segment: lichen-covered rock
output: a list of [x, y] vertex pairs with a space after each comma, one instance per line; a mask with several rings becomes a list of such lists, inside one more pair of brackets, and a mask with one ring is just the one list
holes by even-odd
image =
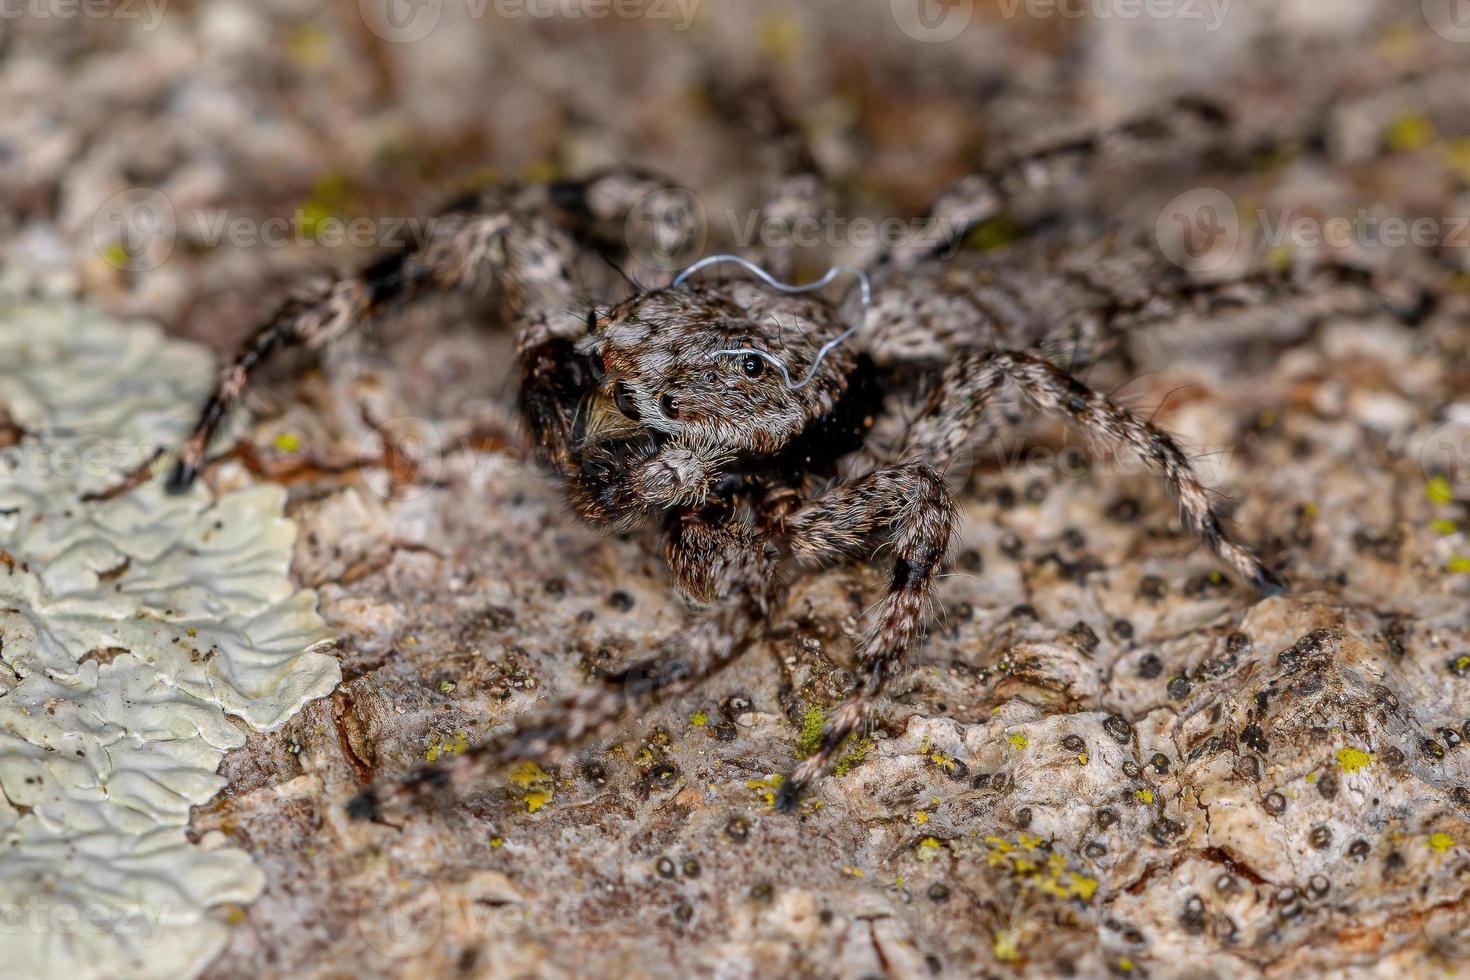
[[72, 303], [0, 299], [0, 402], [12, 431], [0, 452], [0, 902], [6, 923], [5, 970], [19, 976], [178, 976], [199, 970], [226, 941], [221, 907], [251, 901], [264, 885], [260, 870], [221, 834], [186, 835], [191, 807], [208, 801], [225, 782], [216, 772], [223, 754], [246, 743], [230, 714], [261, 730], [278, 727], [306, 702], [333, 689], [340, 675], [334, 657], [315, 649], [330, 638], [310, 593], [300, 592], [287, 575], [295, 528], [281, 516], [284, 492], [268, 487], [232, 492], [212, 502], [204, 493], [171, 498], [145, 476], [155, 449], [176, 438], [211, 374], [208, 356], [193, 346], [165, 340], [155, 326], [117, 323]]

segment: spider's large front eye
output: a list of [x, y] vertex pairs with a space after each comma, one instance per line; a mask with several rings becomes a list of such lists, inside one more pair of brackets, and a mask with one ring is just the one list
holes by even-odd
[[615, 404], [619, 411], [627, 418], [633, 421], [639, 421], [640, 415], [636, 404], [633, 398], [631, 389], [624, 382], [620, 381], [615, 384], [613, 392]]
[[669, 393], [665, 393], [660, 399], [659, 406], [662, 413], [667, 419], [672, 420], [677, 419], [679, 414], [678, 405], [676, 399]]
[[598, 350], [592, 352], [589, 357], [590, 369], [594, 383], [600, 387], [604, 382], [607, 375], [605, 358], [602, 351]]
[[746, 354], [741, 361], [741, 367], [745, 376], [752, 379], [760, 377], [764, 373], [765, 365], [763, 359], [753, 354]]

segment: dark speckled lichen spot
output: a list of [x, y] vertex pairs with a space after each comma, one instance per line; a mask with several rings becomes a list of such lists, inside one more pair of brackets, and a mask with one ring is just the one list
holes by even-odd
[[1280, 815], [1284, 813], [1287, 807], [1287, 802], [1285, 796], [1279, 792], [1271, 792], [1263, 799], [1262, 804], [1263, 809], [1268, 813], [1274, 815]]
[[1158, 602], [1167, 596], [1168, 587], [1163, 578], [1155, 575], [1147, 575], [1140, 580], [1138, 593], [1141, 597], [1150, 602]]
[[1182, 825], [1167, 818], [1161, 817], [1149, 826], [1148, 831], [1154, 842], [1161, 846], [1166, 846], [1178, 837], [1184, 829]]
[[936, 903], [944, 903], [949, 901], [950, 897], [950, 891], [948, 887], [942, 883], [936, 882], [929, 887], [926, 894], [930, 900]]
[[1149, 652], [1138, 661], [1137, 675], [1140, 679], [1147, 680], [1155, 679], [1162, 675], [1163, 667], [1162, 660], [1155, 654]]
[[624, 613], [629, 611], [634, 607], [635, 603], [633, 596], [624, 590], [616, 590], [609, 595], [608, 599], [608, 603], [615, 611]]
[[1121, 498], [1109, 507], [1106, 514], [1109, 519], [1119, 524], [1132, 524], [1137, 520], [1141, 512], [1140, 502], [1133, 498]]
[[1459, 732], [1452, 728], [1446, 727], [1441, 727], [1436, 729], [1436, 733], [1445, 746], [1450, 749], [1457, 748], [1464, 742]]
[[1420, 749], [1425, 757], [1437, 760], [1442, 760], [1445, 755], [1445, 748], [1438, 742], [1432, 739], [1423, 739], [1420, 743]]
[[663, 788], [671, 787], [678, 781], [679, 771], [674, 765], [667, 763], [659, 763], [650, 770], [649, 778], [653, 785]]
[[1187, 897], [1179, 922], [1187, 934], [1197, 935], [1203, 932], [1205, 924], [1205, 904], [1199, 895], [1195, 894]]
[[1366, 859], [1371, 850], [1371, 846], [1365, 839], [1357, 838], [1352, 841], [1349, 845], [1347, 851], [1348, 856], [1360, 862]]
[[1192, 683], [1187, 677], [1177, 676], [1170, 680], [1167, 686], [1167, 692], [1169, 697], [1174, 700], [1181, 700], [1189, 695], [1192, 690]]
[[750, 833], [750, 823], [744, 816], [737, 816], [726, 823], [725, 832], [726, 836], [733, 842], [739, 844], [747, 841]]
[[1100, 808], [1096, 811], [1094, 819], [1097, 826], [1101, 829], [1106, 830], [1118, 822], [1118, 813], [1111, 807], [1105, 806]]
[[1112, 714], [1103, 723], [1104, 730], [1116, 741], [1121, 744], [1126, 744], [1132, 740], [1133, 734], [1131, 727], [1126, 719], [1118, 714]]
[[1236, 773], [1244, 779], [1253, 780], [1259, 779], [1261, 774], [1261, 764], [1259, 758], [1253, 754], [1247, 753], [1237, 759], [1234, 768]]
[[1062, 746], [1069, 752], [1079, 753], [1085, 750], [1086, 746], [1085, 740], [1076, 734], [1069, 734], [1062, 739]]
[[694, 879], [700, 876], [702, 869], [700, 862], [695, 857], [690, 857], [685, 860], [682, 866], [682, 872], [686, 878]]
[[1140, 777], [1142, 773], [1142, 769], [1136, 761], [1128, 760], [1123, 763], [1121, 768], [1125, 775], [1132, 779], [1136, 779]]
[[1333, 837], [1331, 829], [1324, 825], [1319, 825], [1311, 829], [1309, 836], [1309, 843], [1314, 849], [1323, 850], [1327, 848], [1331, 845]]
[[1263, 754], [1268, 754], [1270, 748], [1269, 743], [1259, 725], [1252, 723], [1244, 727], [1241, 732], [1240, 739], [1242, 744], [1256, 752]]
[[1324, 897], [1329, 893], [1331, 886], [1329, 879], [1323, 875], [1318, 874], [1311, 876], [1306, 887], [1311, 898], [1319, 900]]
[[1093, 860], [1097, 860], [1103, 857], [1107, 854], [1107, 849], [1105, 845], [1099, 842], [1089, 842], [1084, 849], [1084, 855]]
[[1073, 625], [1068, 634], [1072, 641], [1084, 655], [1091, 656], [1096, 650], [1100, 642], [1098, 635], [1087, 623], [1080, 620]]
[[1170, 761], [1167, 755], [1161, 752], [1157, 752], [1150, 758], [1149, 763], [1154, 772], [1160, 775], [1166, 775], [1169, 771], [1170, 765]]
[[655, 866], [657, 873], [662, 877], [666, 879], [673, 879], [676, 875], [676, 867], [673, 861], [669, 857], [665, 856], [658, 859]]

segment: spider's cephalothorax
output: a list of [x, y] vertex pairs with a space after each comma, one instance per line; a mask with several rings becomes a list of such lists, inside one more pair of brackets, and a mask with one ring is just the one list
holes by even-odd
[[[635, 665], [546, 706], [448, 764], [404, 779], [389, 794], [432, 787], [522, 759], [555, 764], [574, 747], [656, 701], [689, 690], [757, 640], [777, 609], [784, 581], [805, 568], [841, 560], [884, 558], [886, 584], [858, 646], [855, 687], [827, 723], [818, 749], [784, 782], [779, 802], [790, 807], [865, 719], [923, 631], [936, 578], [951, 544], [957, 511], [942, 474], [961, 453], [995, 434], [994, 395], [1009, 386], [1034, 406], [1136, 452], [1177, 498], [1182, 520], [1243, 582], [1266, 594], [1283, 588], [1276, 572], [1231, 535], [1189, 459], [1169, 435], [1073, 378], [1067, 367], [1092, 361], [1111, 341], [1142, 324], [1266, 301], [1283, 305], [1303, 289], [1346, 286], [1347, 311], [1383, 312], [1367, 282], [1329, 268], [1306, 278], [1263, 273], [1228, 282], [1200, 282], [1159, 260], [1150, 247], [1125, 248], [1116, 259], [1065, 243], [1051, 251], [1021, 243], [993, 256], [960, 255], [951, 261], [909, 247], [875, 258], [876, 279], [855, 271], [863, 289], [860, 311], [835, 296], [781, 283], [750, 264], [734, 275], [694, 274], [713, 260], [698, 263], [670, 284], [612, 303], [588, 303], [585, 273], [619, 250], [616, 232], [657, 183], [646, 175], [615, 172], [551, 187], [498, 189], [447, 214], [418, 245], [288, 303], [227, 366], [170, 480], [175, 488], [187, 487], [200, 471], [209, 437], [267, 355], [289, 344], [320, 345], [409, 299], [434, 291], [465, 289], [493, 294], [516, 331], [521, 412], [528, 434], [584, 519], [599, 527], [656, 532], [677, 590], [701, 608], [688, 625]], [[1020, 180], [1007, 171], [968, 179], [943, 198], [936, 214], [989, 215]], [[900, 433], [873, 436], [890, 380], [922, 393]], [[1014, 163], [1034, 185], [1039, 171], [1075, 163], [1073, 155], [1040, 154]], [[1173, 123], [1125, 126], [1135, 139], [1167, 138]], [[384, 794], [370, 789], [353, 806], [358, 814], [374, 813]], [[1190, 127], [1215, 117], [1185, 112]]]
[[[855, 357], [850, 349], [835, 348], [817, 362], [822, 347], [846, 329], [830, 306], [815, 298], [782, 294], [757, 283], [726, 281], [640, 294], [604, 312], [591, 312], [585, 338], [546, 349], [528, 365], [521, 399], [533, 435], [566, 479], [573, 506], [590, 522], [627, 529], [659, 511], [704, 504], [723, 477], [738, 469], [757, 468], [833, 409], [843, 393]], [[772, 361], [799, 375], [816, 369], [811, 381], [797, 389], [789, 386]], [[549, 392], [541, 386], [552, 376], [559, 381]]]

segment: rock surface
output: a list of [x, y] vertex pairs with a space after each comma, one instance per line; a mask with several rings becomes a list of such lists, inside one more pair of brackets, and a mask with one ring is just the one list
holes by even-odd
[[[506, 332], [451, 305], [420, 312], [256, 397], [238, 461], [210, 473], [216, 493], [263, 481], [289, 486], [297, 579], [341, 638], [343, 685], [273, 734], [252, 733], [222, 763], [222, 792], [192, 813], [193, 833], [220, 832], [249, 851], [266, 876], [262, 897], [237, 916], [209, 976], [945, 975], [1388, 976], [1442, 974], [1470, 957], [1469, 539], [1470, 355], [1461, 249], [1354, 245], [1343, 256], [1398, 273], [1452, 270], [1438, 313], [1420, 326], [1279, 311], [1181, 323], [1140, 336], [1087, 378], [1179, 433], [1235, 508], [1234, 521], [1292, 577], [1291, 594], [1261, 602], [1227, 580], [1179, 528], [1166, 494], [1135, 466], [1029, 421], [957, 474], [966, 521], [932, 634], [865, 739], [795, 818], [772, 812], [773, 780], [800, 756], [848, 680], [853, 637], [879, 583], [872, 569], [842, 567], [796, 582], [770, 637], [692, 697], [660, 707], [556, 771], [522, 770], [382, 825], [349, 823], [341, 806], [368, 781], [465, 748], [544, 700], [649, 649], [685, 616], [645, 540], [597, 537], [574, 521], [549, 479], [527, 463], [511, 417]], [[1245, 216], [1454, 215], [1466, 211], [1465, 113], [1449, 86], [1415, 87], [1412, 76], [1464, 62], [1465, 50], [1393, 4], [1238, 4], [1199, 56], [1160, 26], [976, 13], [963, 41], [917, 42], [881, 4], [705, 4], [686, 32], [658, 22], [474, 18], [462, 5], [443, 3], [444, 26], [418, 41], [386, 40], [350, 11], [198, 0], [151, 32], [105, 32], [89, 41], [25, 23], [21, 57], [0, 66], [0, 94], [23, 109], [6, 120], [7, 263], [41, 288], [83, 290], [116, 310], [145, 312], [224, 352], [304, 269], [367, 252], [295, 237], [281, 247], [205, 239], [200, 214], [319, 226], [324, 217], [420, 215], [478, 167], [530, 178], [615, 162], [654, 165], [698, 192], [712, 222], [708, 250], [726, 246], [788, 159], [767, 110], [784, 106], [854, 211], [912, 216], [957, 173], [1180, 91], [1206, 89], [1236, 105], [1247, 133], [1314, 126], [1304, 145], [1250, 167], [1122, 170], [1068, 188], [1067, 206], [1151, 230], [1165, 202], [1190, 189], [1222, 188]], [[175, 232], [141, 242], [96, 238], [93, 217], [142, 185], [164, 192]], [[1241, 247], [1230, 270], [1317, 252]], [[1354, 95], [1319, 119], [1320, 100], [1343, 89]], [[862, 251], [834, 231], [831, 252]]]

